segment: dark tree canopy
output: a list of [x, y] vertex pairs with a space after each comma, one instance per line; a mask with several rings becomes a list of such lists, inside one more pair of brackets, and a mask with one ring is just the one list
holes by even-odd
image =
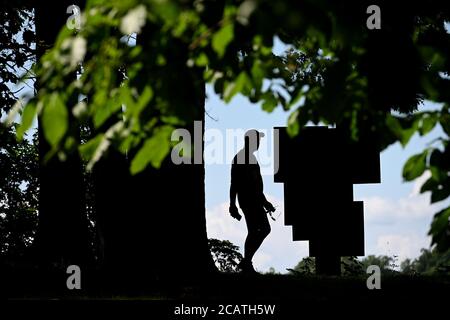
[[35, 59], [35, 44], [34, 17], [31, 7], [20, 6], [21, 0], [12, 7], [10, 1], [1, 1], [0, 24], [1, 28], [0, 33], [0, 110], [2, 114], [9, 112], [18, 99], [23, 96], [24, 89], [26, 85], [20, 82], [22, 76], [30, 77], [29, 72]]

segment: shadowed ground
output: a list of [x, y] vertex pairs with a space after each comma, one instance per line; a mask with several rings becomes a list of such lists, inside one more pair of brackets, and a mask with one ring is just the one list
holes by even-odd
[[119, 277], [113, 274], [105, 274], [94, 271], [82, 273], [82, 290], [70, 290], [66, 289], [66, 280], [68, 276], [65, 272], [59, 271], [38, 272], [37, 270], [4, 270], [0, 277], [2, 285], [0, 291], [3, 297], [14, 300], [31, 299], [100, 299], [179, 300], [221, 302], [229, 300], [243, 302], [249, 301], [266, 300], [276, 302], [288, 301], [317, 302], [353, 301], [357, 302], [372, 301], [388, 301], [392, 299], [399, 301], [419, 302], [443, 300], [448, 301], [450, 294], [450, 277], [399, 275], [381, 275], [381, 290], [371, 290], [367, 289], [365, 276], [352, 277], [271, 275], [248, 276], [237, 274], [217, 273], [201, 279], [179, 280], [175, 276], [168, 280], [134, 278], [133, 275]]

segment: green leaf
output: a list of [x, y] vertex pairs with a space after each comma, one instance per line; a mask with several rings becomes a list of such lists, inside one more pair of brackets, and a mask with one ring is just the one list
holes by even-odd
[[63, 101], [58, 93], [52, 93], [50, 97], [46, 106], [44, 107], [42, 121], [43, 129], [45, 138], [49, 142], [52, 147], [56, 147], [61, 140], [64, 136], [67, 131], [68, 127], [68, 111]]
[[433, 166], [431, 163], [431, 156], [430, 158], [430, 163], [429, 168], [432, 174], [432, 179], [438, 183], [442, 183], [449, 178], [448, 177], [447, 169], [441, 168], [443, 167]]
[[17, 136], [19, 140], [22, 140], [25, 133], [31, 126], [37, 112], [36, 102], [32, 100], [27, 103], [22, 114], [21, 122], [17, 130]]
[[432, 190], [431, 199], [431, 203], [435, 203], [443, 200], [449, 197], [450, 195], [450, 186], [449, 179], [442, 184], [438, 184], [437, 187]]
[[440, 118], [439, 120], [442, 127], [442, 128], [447, 135], [450, 136], [450, 114], [446, 113], [442, 113]]
[[438, 184], [433, 178], [434, 177], [431, 177], [421, 186], [420, 193], [424, 193], [428, 191], [431, 191], [436, 188]]
[[405, 147], [418, 128], [418, 119], [406, 119], [400, 118], [390, 115], [386, 116], [386, 123], [387, 125], [397, 138], [403, 147]]
[[133, 135], [128, 135], [128, 136], [124, 138], [124, 140], [120, 143], [119, 150], [122, 154], [126, 155], [132, 148], [139, 143], [139, 138]]
[[436, 168], [444, 168], [447, 162], [445, 158], [443, 153], [438, 149], [436, 148], [437, 149], [433, 149], [430, 156], [430, 166], [432, 166]]
[[208, 56], [203, 52], [196, 58], [195, 63], [197, 66], [202, 67], [207, 66], [209, 62]]
[[106, 100], [104, 104], [100, 105], [99, 106], [96, 110], [94, 117], [94, 125], [97, 129], [98, 128], [116, 112], [122, 108], [122, 104], [120, 100], [119, 101], [115, 101], [112, 99], [108, 100]]
[[404, 148], [406, 146], [414, 134], [416, 132], [417, 128], [416, 126], [406, 129], [403, 129], [401, 132], [400, 142]]
[[398, 119], [398, 118], [395, 117], [391, 115], [387, 115], [386, 120], [386, 124], [388, 127], [397, 138], [398, 139], [400, 140], [402, 133], [401, 134], [402, 128]]
[[153, 91], [152, 89], [148, 84], [144, 89], [139, 97], [138, 101], [130, 108], [131, 112], [134, 117], [139, 117], [140, 114], [145, 107], [146, 107], [153, 97]]
[[425, 135], [428, 133], [436, 126], [438, 118], [436, 114], [434, 113], [425, 113], [422, 118], [421, 121], [421, 125], [419, 129], [420, 135]]
[[246, 73], [247, 72], [242, 71], [239, 75], [234, 82], [233, 82], [229, 84], [228, 85], [224, 91], [224, 102], [229, 103], [233, 97], [235, 95], [238, 93], [243, 91], [245, 87], [248, 83], [249, 79]]
[[449, 228], [450, 208], [447, 208], [435, 214], [434, 218], [432, 222], [429, 234], [433, 236], [433, 244], [437, 243], [439, 245], [439, 241], [440, 235], [445, 234]]
[[179, 18], [179, 8], [177, 2], [169, 1], [158, 1], [151, 7], [150, 11], [151, 10], [157, 14], [167, 23], [177, 23]]
[[422, 175], [424, 172], [426, 168], [426, 158], [429, 150], [425, 150], [425, 151], [419, 154], [417, 154], [409, 158], [405, 164], [403, 168], [403, 176], [406, 181], [410, 181]]
[[272, 93], [273, 92], [267, 91], [269, 92], [264, 93], [263, 97], [264, 99], [264, 101], [262, 105], [262, 109], [267, 112], [271, 112], [276, 108], [278, 104], [278, 100], [276, 98]]
[[130, 169], [132, 174], [136, 174], [142, 171], [150, 164], [155, 168], [159, 168], [162, 162], [170, 150], [170, 137], [173, 130], [173, 126], [163, 126], [156, 129], [153, 135], [145, 141], [141, 149], [137, 153], [135, 157], [133, 158]]
[[292, 94], [291, 97], [292, 97], [290, 101], [289, 102], [288, 107], [291, 108], [298, 102], [299, 102], [301, 98], [305, 96], [305, 95], [302, 88], [300, 88], [297, 92]]
[[234, 27], [233, 23], [227, 23], [213, 35], [212, 40], [212, 47], [219, 57], [223, 57], [223, 56], [228, 45], [233, 39], [234, 37]]
[[251, 73], [253, 81], [253, 84], [256, 89], [260, 89], [262, 87], [264, 78], [265, 76], [265, 71], [263, 67], [262, 62], [258, 60], [256, 60], [253, 64], [252, 68], [251, 69]]
[[299, 131], [300, 127], [299, 120], [298, 122], [298, 117], [300, 112], [298, 108], [289, 115], [288, 121], [288, 125], [287, 130], [288, 134], [292, 137], [297, 135]]
[[104, 134], [98, 134], [98, 135], [91, 139], [85, 143], [79, 146], [79, 150], [81, 155], [83, 159], [88, 161], [92, 158], [104, 137]]

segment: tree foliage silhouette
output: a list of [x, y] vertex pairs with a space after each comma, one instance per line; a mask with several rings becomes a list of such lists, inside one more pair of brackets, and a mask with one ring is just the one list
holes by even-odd
[[15, 133], [13, 127], [9, 132], [3, 133], [0, 142], [0, 171], [2, 174], [0, 177], [0, 260], [4, 259], [15, 260], [24, 258], [29, 251], [31, 247], [37, 231], [38, 211], [38, 191], [39, 193], [37, 150], [37, 137], [17, 143], [15, 137]]
[[238, 266], [241, 261], [243, 257], [239, 251], [239, 247], [227, 240], [209, 239], [208, 242], [211, 253], [214, 261], [219, 271], [226, 272], [238, 272]]

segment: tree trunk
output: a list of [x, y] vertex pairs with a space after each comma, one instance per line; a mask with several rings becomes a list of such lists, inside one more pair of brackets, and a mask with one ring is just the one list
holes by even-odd
[[[97, 164], [94, 170], [96, 194], [96, 208], [99, 228], [104, 240], [104, 260], [107, 268], [123, 274], [133, 274], [141, 279], [148, 278], [171, 278], [186, 279], [196, 275], [202, 275], [216, 270], [209, 251], [206, 230], [205, 207], [205, 177], [204, 164], [191, 164], [176, 165], [171, 162], [170, 156], [165, 160], [160, 169], [149, 167], [143, 172], [135, 176], [130, 175], [129, 166], [133, 156], [132, 152], [127, 158], [115, 151], [110, 151], [109, 155]], [[187, 128], [194, 138], [194, 119], [204, 123], [205, 86], [202, 76], [201, 70], [189, 69], [184, 66], [180, 68], [175, 76], [183, 81], [178, 88], [172, 88], [183, 103], [180, 107], [186, 110]], [[151, 83], [158, 75], [148, 70], [149, 79], [140, 79], [144, 83]], [[145, 48], [146, 33], [137, 39]], [[175, 61], [166, 56], [168, 63], [175, 63], [183, 65], [183, 60]], [[202, 144], [204, 128], [201, 130]], [[137, 83], [138, 90], [142, 89]]]
[[[56, 156], [48, 161], [43, 160], [51, 149], [44, 136], [40, 118], [38, 118], [40, 168], [39, 173], [40, 183], [39, 206], [39, 228], [36, 243], [40, 260], [44, 265], [53, 264], [61, 265], [63, 267], [73, 264], [81, 265], [85, 263], [88, 255], [88, 234], [83, 181], [81, 161], [77, 153], [68, 154], [66, 161], [60, 161]], [[35, 23], [37, 39], [37, 60], [53, 45], [58, 33], [65, 24], [67, 19], [66, 8], [73, 3], [67, 0], [52, 4], [37, 4], [35, 8]], [[69, 130], [76, 134], [80, 131], [72, 120]], [[36, 85], [36, 90], [46, 86], [37, 78]]]

